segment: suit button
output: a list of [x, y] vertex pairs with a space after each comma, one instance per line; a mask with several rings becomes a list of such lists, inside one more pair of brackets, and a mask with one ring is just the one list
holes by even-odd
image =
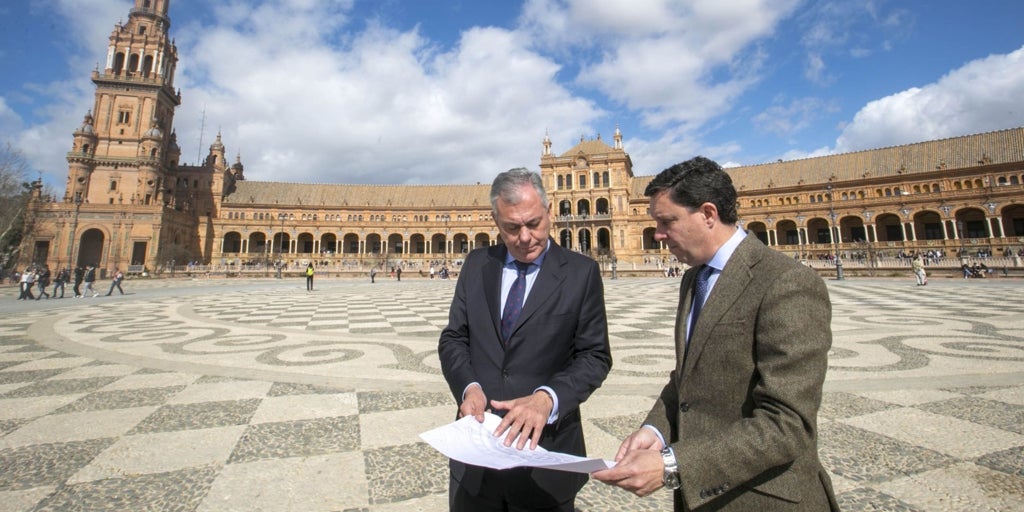
[[504, 371], [503, 370], [502, 375], [504, 379], [505, 380], [509, 380], [509, 375], [508, 371]]
[[686, 412], [688, 411], [690, 406], [687, 402], [683, 402], [679, 404], [679, 410], [682, 412]]

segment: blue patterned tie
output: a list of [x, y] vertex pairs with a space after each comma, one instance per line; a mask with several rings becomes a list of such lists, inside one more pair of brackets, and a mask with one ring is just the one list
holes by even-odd
[[517, 268], [517, 277], [507, 295], [505, 306], [502, 314], [501, 329], [502, 341], [507, 345], [508, 340], [513, 328], [522, 312], [525, 295], [526, 283], [526, 274], [530, 264], [517, 261], [514, 262]]
[[698, 273], [695, 281], [694, 290], [692, 297], [692, 311], [687, 342], [691, 338], [698, 318], [708, 294], [710, 283], [709, 279], [713, 272], [714, 268], [704, 264]]

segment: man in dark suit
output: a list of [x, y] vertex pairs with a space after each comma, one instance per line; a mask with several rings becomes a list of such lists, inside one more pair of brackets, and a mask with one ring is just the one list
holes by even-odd
[[[579, 406], [604, 381], [611, 367], [602, 279], [595, 261], [557, 246], [550, 237], [549, 203], [539, 175], [524, 169], [513, 169], [498, 175], [491, 187], [492, 214], [504, 244], [473, 250], [467, 257], [459, 275], [450, 310], [449, 323], [440, 336], [438, 351], [443, 373], [458, 404], [458, 417], [473, 416], [482, 422], [486, 410], [504, 417], [493, 435], [503, 436], [505, 445], [530, 450], [539, 445], [551, 451], [586, 455]], [[521, 468], [499, 471], [467, 465], [454, 460], [450, 462], [450, 508], [454, 511], [573, 511], [576, 494], [586, 481], [586, 475], [533, 468]]]
[[838, 511], [829, 476], [822, 467], [817, 452], [817, 420], [831, 339], [829, 295], [823, 281], [813, 270], [766, 246], [737, 227], [736, 192], [729, 177], [717, 163], [700, 156], [666, 169], [651, 181], [644, 194], [650, 197], [650, 213], [656, 223], [655, 239], [666, 244], [675, 257], [692, 267], [683, 275], [676, 325], [676, 367], [641, 428], [624, 440], [616, 456], [617, 466], [591, 475], [597, 480], [620, 486], [642, 496], [664, 486], [674, 490], [675, 511]]

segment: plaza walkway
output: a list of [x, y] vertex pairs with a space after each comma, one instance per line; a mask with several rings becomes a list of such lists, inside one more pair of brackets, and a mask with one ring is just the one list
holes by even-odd
[[[455, 406], [438, 369], [436, 346], [455, 281], [406, 279], [399, 283], [382, 275], [375, 285], [363, 280], [317, 278], [317, 291], [306, 293], [303, 280], [126, 280], [126, 296], [16, 302], [15, 287], [0, 288], [0, 511], [417, 511], [446, 511], [447, 462], [417, 438], [419, 433], [454, 420]], [[834, 306], [834, 343], [820, 420], [820, 452], [845, 511], [1024, 511], [1024, 281], [1012, 279], [965, 280], [936, 277], [927, 287], [916, 287], [909, 275], [904, 279], [852, 279], [828, 283]], [[675, 279], [622, 279], [605, 282], [615, 368], [606, 382], [583, 407], [589, 454], [611, 459], [621, 439], [638, 426], [664, 382], [674, 360], [671, 336], [679, 284]], [[671, 510], [670, 497], [664, 490], [642, 499], [591, 481], [577, 499], [581, 512]]]

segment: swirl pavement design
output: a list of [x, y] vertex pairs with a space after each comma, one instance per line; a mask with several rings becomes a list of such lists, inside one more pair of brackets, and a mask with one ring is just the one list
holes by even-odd
[[[0, 293], [0, 460], [0, 511], [61, 510], [245, 510], [368, 511], [447, 510], [447, 461], [420, 441], [417, 434], [454, 419], [454, 402], [439, 372], [436, 340], [445, 323], [455, 281], [421, 279], [364, 281], [324, 278], [310, 294], [301, 280], [170, 280], [125, 282], [126, 296], [17, 302], [13, 286]], [[1024, 310], [1020, 297], [1024, 282], [1012, 279], [934, 280], [925, 288], [908, 278], [828, 281], [833, 306], [834, 341], [819, 423], [821, 456], [833, 479], [843, 510], [943, 511], [1024, 509]], [[676, 279], [621, 279], [605, 283], [614, 368], [607, 381], [583, 407], [588, 446], [592, 455], [612, 457], [621, 439], [639, 425], [674, 365], [673, 335], [678, 287]], [[591, 481], [576, 500], [579, 511], [671, 509], [670, 495], [662, 491], [641, 499]]]

